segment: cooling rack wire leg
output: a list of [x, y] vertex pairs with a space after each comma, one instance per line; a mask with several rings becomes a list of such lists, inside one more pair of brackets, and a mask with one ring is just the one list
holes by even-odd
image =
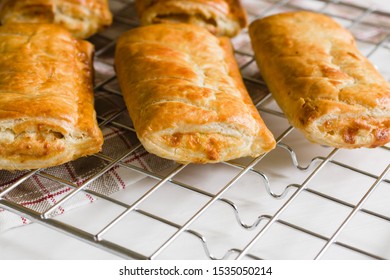
[[245, 247], [242, 251], [237, 258], [238, 259], [242, 259], [250, 249], [264, 234], [270, 227], [279, 217], [282, 213], [292, 202], [300, 193], [304, 191], [307, 185], [316, 174], [333, 158], [338, 151], [338, 149], [334, 149], [326, 158], [310, 175], [304, 182], [294, 193], [287, 201], [275, 214], [264, 227]]
[[[221, 196], [235, 183], [242, 177], [258, 163], [264, 158], [266, 154], [264, 154], [257, 158], [256, 158], [246, 166], [246, 168], [242, 170], [229, 182], [211, 199], [197, 212], [179, 229], [163, 244], [149, 257], [153, 259], [168, 246], [184, 231], [186, 231], [189, 226], [198, 218], [216, 201], [220, 200]], [[281, 134], [276, 141], [278, 143], [292, 131], [294, 127], [290, 127]]]
[[298, 161], [297, 158], [296, 154], [292, 148], [286, 144], [282, 143], [278, 143], [278, 145], [277, 146], [287, 151], [289, 154], [291, 158], [293, 164], [296, 168], [300, 170], [305, 171], [312, 167], [314, 164], [323, 159], [320, 157], [316, 157], [312, 159], [310, 163], [306, 166], [301, 166]]

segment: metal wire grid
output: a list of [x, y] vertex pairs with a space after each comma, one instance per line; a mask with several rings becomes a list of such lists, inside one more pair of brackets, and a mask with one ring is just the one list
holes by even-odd
[[[390, 163], [380, 169], [379, 173], [357, 167], [338, 158], [341, 150], [322, 147], [318, 150], [313, 149], [315, 145], [308, 144], [308, 148], [319, 152], [308, 159], [308, 164], [302, 165], [298, 159], [299, 155], [289, 137], [295, 130], [288, 125], [277, 131], [277, 148], [280, 152], [288, 154], [289, 162], [302, 179], [302, 183], [291, 183], [294, 179], [286, 176], [290, 183], [278, 182], [277, 175], [273, 176], [267, 167], [269, 155], [264, 155], [252, 160], [247, 159], [222, 163], [227, 168], [236, 170], [235, 175], [225, 179], [222, 187], [210, 191], [195, 184], [187, 183], [179, 177], [187, 170], [191, 170], [192, 165], [175, 165], [167, 172], [156, 172], [124, 162], [123, 159], [143, 149], [139, 144], [115, 156], [102, 153], [93, 156], [104, 161], [105, 166], [80, 185], [42, 170], [31, 170], [7, 188], [0, 192], [0, 207], [36, 222], [124, 258], [145, 259], [157, 259], [164, 255], [164, 251], [184, 235], [200, 242], [206, 258], [213, 259], [264, 259], [262, 251], [255, 248], [275, 226], [281, 226], [320, 241], [321, 245], [315, 249], [315, 253], [309, 258], [322, 259], [332, 246], [372, 259], [390, 259], [388, 254], [380, 254], [367, 250], [362, 246], [340, 241], [338, 237], [359, 213], [374, 217], [382, 223], [389, 223], [390, 215], [364, 208], [364, 204], [373, 193], [381, 186], [389, 187], [390, 181], [389, 175]], [[343, 1], [315, 0], [255, 0], [243, 2], [249, 7], [257, 7], [248, 11], [251, 19], [286, 10], [309, 9], [327, 14], [341, 21], [347, 21], [346, 26], [353, 32], [361, 28], [376, 30], [371, 37], [357, 37], [359, 43], [371, 46], [366, 54], [370, 59], [379, 51], [389, 51], [390, 44], [390, 14], [375, 10], [375, 7], [360, 7]], [[96, 92], [122, 98], [112, 66], [116, 37], [124, 30], [138, 26], [132, 1], [118, 0], [110, 2], [116, 19], [110, 32], [103, 32], [91, 38], [97, 49], [94, 65], [100, 65], [97, 74]], [[122, 209], [119, 213], [96, 232], [92, 233], [72, 224], [51, 216], [59, 206], [73, 199], [80, 192], [86, 192]], [[301, 198], [305, 194], [309, 194], [318, 199], [325, 200], [348, 209], [348, 213], [338, 222], [338, 226], [327, 234], [300, 225], [283, 218], [283, 213]], [[146, 254], [133, 247], [124, 245], [105, 237], [122, 221], [135, 213], [145, 217], [155, 223], [160, 223], [172, 228], [172, 232], [150, 253]], [[224, 209], [226, 216], [234, 216], [240, 228], [253, 233], [239, 248], [230, 247], [218, 255], [213, 252], [213, 241], [208, 240], [201, 230], [197, 230], [195, 224], [217, 204], [229, 207], [231, 211]], [[33, 176], [38, 176], [70, 187], [73, 191], [55, 204], [41, 213], [5, 199], [5, 195], [17, 188]], [[145, 175], [155, 183], [131, 203], [100, 193], [88, 188], [90, 184], [117, 165]], [[187, 192], [195, 193], [204, 199], [199, 208], [181, 223], [145, 210], [140, 206], [169, 183]], [[272, 106], [273, 100], [257, 71], [248, 39], [243, 41], [238, 38], [233, 41], [243, 77], [257, 107], [263, 116], [286, 122], [284, 116], [277, 108]], [[321, 178], [320, 173], [329, 166], [336, 166], [353, 178], [357, 176], [372, 179], [371, 186], [362, 193], [355, 203], [348, 201], [311, 187], [311, 181]], [[231, 191], [240, 188], [241, 179], [250, 175], [261, 179], [261, 187], [270, 199], [282, 201], [273, 211], [263, 210], [248, 220], [239, 200], [228, 198]], [[99, 126], [115, 126], [134, 134], [134, 130], [129, 122], [123, 121], [122, 117], [128, 114], [124, 106], [113, 111], [98, 113]], [[388, 160], [390, 148], [386, 146], [376, 149], [375, 156]], [[269, 258], [289, 258], [290, 255], [276, 254]], [[195, 174], [199, 183], [203, 182], [202, 174]], [[170, 204], [173, 211], [180, 212], [180, 208]], [[337, 13], [340, 9], [348, 11], [347, 15]], [[283, 166], [279, 168], [279, 172], [284, 173], [283, 167], [287, 164], [285, 160]], [[387, 240], [382, 240], [384, 247]], [[150, 229], [144, 228], [145, 233]], [[372, 151], [365, 151], [366, 155]], [[241, 36], [248, 35], [244, 32]]]

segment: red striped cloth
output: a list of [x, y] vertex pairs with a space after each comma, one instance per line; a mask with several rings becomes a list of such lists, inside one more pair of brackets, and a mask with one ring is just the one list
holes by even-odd
[[[50, 208], [73, 190], [70, 186], [49, 179], [38, 172], [4, 196], [3, 198], [40, 213]], [[88, 179], [97, 174], [111, 162], [93, 156], [89, 156], [55, 167], [42, 170], [42, 172], [81, 187]], [[123, 189], [145, 177], [143, 174], [119, 165], [115, 165], [105, 172], [94, 181], [88, 185], [87, 189], [107, 196]], [[135, 133], [119, 126], [110, 124], [102, 129], [105, 140], [102, 153], [112, 159], [116, 159], [139, 144]], [[114, 121], [127, 126], [131, 124], [123, 103], [123, 98], [110, 96], [105, 92], [97, 92], [96, 97], [96, 109], [99, 116], [105, 118], [122, 110], [123, 114]], [[157, 157], [148, 153], [144, 149], [140, 148], [126, 157], [121, 162], [141, 168], [148, 171], [158, 172], [174, 165], [172, 162]], [[59, 215], [81, 206], [94, 202], [97, 198], [85, 192], [80, 192], [63, 204], [58, 206], [52, 215]], [[0, 232], [18, 226], [30, 223], [28, 219], [0, 208]], [[28, 171], [12, 172], [0, 170], [0, 192], [6, 189], [23, 177]]]

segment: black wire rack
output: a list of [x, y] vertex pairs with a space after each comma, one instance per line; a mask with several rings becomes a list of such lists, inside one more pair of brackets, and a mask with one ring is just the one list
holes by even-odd
[[[149, 168], [126, 161], [129, 156], [147, 153], [138, 142], [130, 147], [112, 146], [93, 156], [103, 164], [83, 181], [78, 183], [43, 169], [26, 172], [6, 188], [0, 190], [0, 207], [44, 226], [49, 230], [54, 230], [125, 259], [375, 259], [390, 259], [390, 191], [390, 147], [386, 146], [373, 149], [341, 150], [308, 143], [300, 133], [290, 126], [270, 94], [258, 71], [250, 44], [248, 33], [244, 31], [232, 40], [245, 84], [264, 120], [277, 139], [277, 149], [255, 159], [243, 159], [211, 165], [181, 165], [161, 159], [157, 165], [167, 168]], [[390, 14], [372, 5], [366, 7], [340, 0], [243, 0], [250, 20], [285, 11], [309, 10], [327, 14], [353, 32], [362, 51], [378, 68], [386, 79], [390, 80]], [[116, 78], [113, 62], [116, 38], [124, 31], [139, 26], [132, 0], [111, 0], [110, 5], [115, 18], [112, 27], [88, 39], [96, 46], [95, 61], [96, 80], [95, 93], [108, 102], [116, 101], [115, 106], [102, 106], [97, 111], [100, 128], [111, 127], [124, 131], [128, 137], [137, 138], [127, 113]], [[6, 195], [21, 188], [34, 177], [66, 186], [72, 190], [60, 200], [41, 211], [33, 210], [27, 206], [8, 199]], [[122, 190], [112, 193], [98, 192], [90, 184], [118, 166], [132, 174], [139, 174], [143, 178]], [[79, 193], [86, 193], [96, 198], [97, 202], [62, 215], [54, 215], [60, 206], [73, 201]], [[0, 183], [4, 176], [0, 170]]]

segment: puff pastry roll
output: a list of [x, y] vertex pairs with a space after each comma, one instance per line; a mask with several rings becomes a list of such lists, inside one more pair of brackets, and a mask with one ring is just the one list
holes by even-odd
[[155, 0], [136, 0], [136, 7], [142, 25], [147, 25], [157, 23], [175, 22], [188, 23], [204, 27], [216, 35], [233, 37], [240, 32], [242, 28], [246, 27], [247, 23], [247, 18], [246, 13], [240, 1], [241, 0]]
[[78, 38], [85, 38], [89, 37], [112, 23], [112, 15], [109, 9], [107, 0], [24, 0], [0, 0], [0, 20], [2, 24], [11, 23], [54, 23], [62, 25], [72, 32], [72, 34]]
[[284, 13], [257, 20], [250, 25], [249, 31], [258, 66], [263, 77], [278, 104], [292, 125], [301, 130], [308, 139], [314, 142], [334, 147], [344, 148], [374, 147], [383, 145], [390, 141], [390, 86], [368, 59], [361, 54], [351, 33], [326, 15], [303, 11], [299, 12]]
[[275, 140], [265, 125], [244, 86], [228, 38], [217, 38], [203, 28], [188, 24], [158, 24], [138, 28], [126, 32], [119, 38], [116, 49], [115, 62], [118, 77], [125, 101], [139, 139], [147, 151], [162, 157], [185, 163], [213, 163], [246, 156], [258, 156], [274, 148]]
[[0, 169], [15, 170], [43, 168], [61, 164], [79, 157], [95, 153], [100, 150], [103, 142], [102, 134], [97, 124], [93, 103], [92, 74], [92, 58], [93, 46], [88, 42], [76, 39], [65, 29], [60, 26], [51, 24], [13, 24], [0, 27]]

